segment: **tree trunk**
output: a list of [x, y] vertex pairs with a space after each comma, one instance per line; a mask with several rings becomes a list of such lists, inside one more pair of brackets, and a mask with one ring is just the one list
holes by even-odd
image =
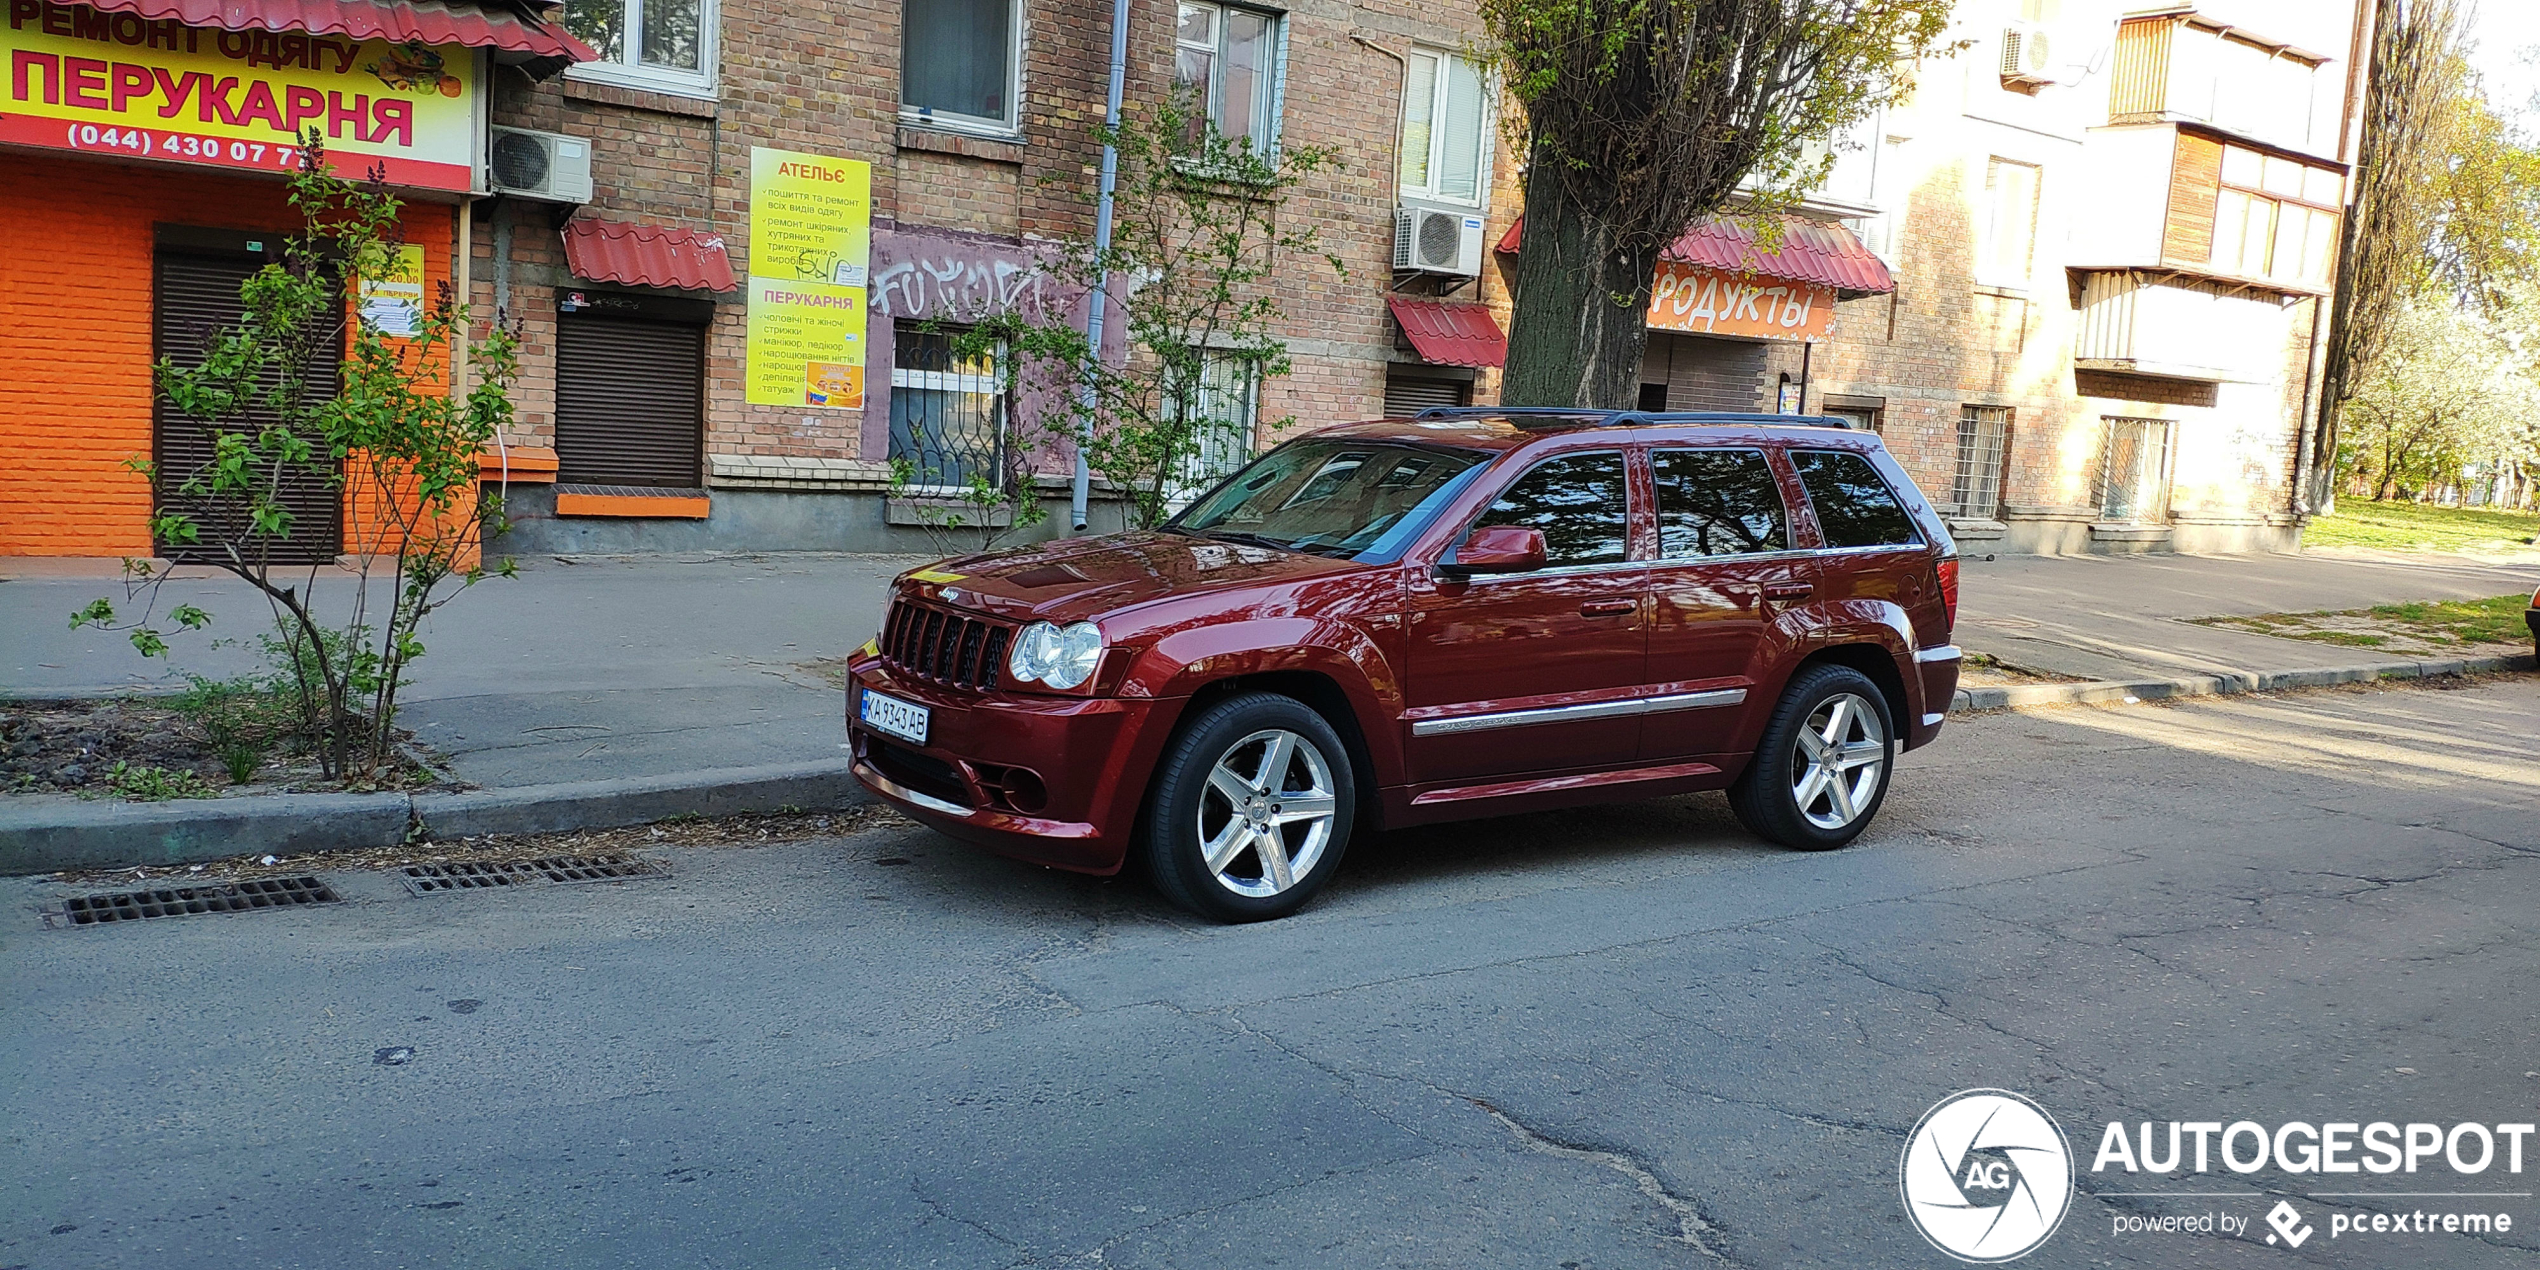
[[1564, 195], [1561, 182], [1549, 178], [1549, 165], [1558, 159], [1538, 155], [1536, 170], [1547, 178], [1527, 182], [1524, 234], [1515, 290], [1520, 299], [1514, 312], [1501, 394], [1501, 405], [1627, 409], [1635, 406], [1647, 335], [1643, 324], [1659, 249], [1629, 250], [1617, 246], [1613, 232]]

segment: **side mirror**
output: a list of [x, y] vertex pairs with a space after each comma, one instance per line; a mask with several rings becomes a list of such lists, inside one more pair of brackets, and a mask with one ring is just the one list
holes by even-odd
[[1540, 529], [1514, 526], [1492, 526], [1476, 529], [1457, 550], [1453, 562], [1440, 562], [1437, 571], [1441, 578], [1460, 581], [1480, 573], [1518, 573], [1542, 569], [1548, 564], [1548, 547]]

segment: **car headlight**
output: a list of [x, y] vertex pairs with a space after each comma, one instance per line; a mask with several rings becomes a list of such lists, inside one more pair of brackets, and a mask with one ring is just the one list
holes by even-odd
[[1008, 672], [1020, 682], [1039, 682], [1060, 690], [1069, 690], [1084, 684], [1096, 671], [1104, 648], [1101, 630], [1091, 622], [1078, 622], [1063, 628], [1042, 620], [1025, 627], [1016, 638], [1009, 654]]

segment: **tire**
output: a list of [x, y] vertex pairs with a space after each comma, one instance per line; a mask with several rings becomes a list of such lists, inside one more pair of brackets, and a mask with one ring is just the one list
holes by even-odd
[[[1222, 922], [1260, 921], [1287, 916], [1306, 904], [1333, 877], [1346, 848], [1356, 811], [1354, 780], [1346, 750], [1335, 730], [1319, 713], [1291, 697], [1247, 692], [1209, 706], [1181, 729], [1160, 763], [1141, 836], [1147, 870], [1160, 893], [1180, 907]], [[1267, 778], [1275, 755], [1281, 766], [1275, 781]]]
[[[1763, 732], [1752, 761], [1728, 791], [1732, 810], [1748, 831], [1776, 844], [1800, 850], [1831, 850], [1848, 844], [1869, 825], [1882, 803], [1895, 767], [1896, 733], [1884, 694], [1866, 675], [1845, 665], [1820, 665], [1803, 671], [1788, 684]], [[1840, 752], [1829, 750], [1824, 741], [1829, 732], [1838, 732], [1848, 747]], [[1850, 763], [1850, 767], [1832, 768], [1827, 763]]]

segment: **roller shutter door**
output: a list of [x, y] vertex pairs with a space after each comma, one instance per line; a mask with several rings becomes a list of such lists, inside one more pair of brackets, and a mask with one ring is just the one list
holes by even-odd
[[1764, 408], [1762, 382], [1767, 363], [1768, 349], [1763, 343], [1674, 335], [1668, 358], [1668, 409], [1679, 411], [1718, 411], [1751, 412]]
[[559, 314], [556, 425], [559, 483], [692, 488], [702, 484], [704, 325], [589, 313]]
[[[200, 365], [207, 336], [233, 328], [245, 312], [239, 287], [266, 263], [261, 255], [214, 251], [195, 251], [162, 246], [157, 252], [154, 306], [154, 337], [158, 354], [182, 366]], [[298, 564], [333, 560], [340, 551], [342, 505], [339, 484], [315, 473], [284, 481], [278, 501], [294, 515], [289, 536], [270, 551], [273, 562]], [[178, 412], [160, 393], [154, 399], [153, 457], [163, 475], [163, 488], [170, 491], [208, 463], [214, 451], [212, 426]], [[307, 391], [312, 401], [329, 399], [337, 390], [342, 351], [338, 340], [317, 340], [307, 374]], [[241, 535], [245, 528], [243, 512], [222, 512], [170, 494], [166, 509], [192, 513], [205, 528], [204, 539]], [[273, 423], [269, 412], [260, 412], [223, 423], [224, 430], [254, 432]], [[205, 550], [160, 543], [159, 548], [175, 559], [199, 559]], [[215, 524], [216, 515], [235, 523]]]
[[1437, 407], [1456, 407], [1470, 404], [1472, 386], [1471, 381], [1410, 375], [1389, 371], [1385, 389], [1384, 410], [1387, 417], [1410, 417], [1425, 409]]

